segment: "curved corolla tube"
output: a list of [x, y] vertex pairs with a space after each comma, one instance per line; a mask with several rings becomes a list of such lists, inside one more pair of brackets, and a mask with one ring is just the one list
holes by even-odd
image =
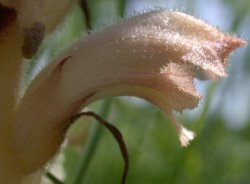
[[214, 78], [226, 76], [227, 59], [231, 51], [244, 45], [245, 42], [235, 37], [223, 33], [203, 22], [183, 13], [168, 11], [154, 11], [145, 14], [130, 18], [116, 25], [108, 27], [77, 42], [66, 50], [34, 79], [21, 100], [17, 108], [16, 120], [14, 127], [12, 142], [18, 155], [18, 162], [28, 174], [33, 172], [49, 161], [57, 151], [64, 137], [65, 132], [68, 126], [67, 120], [73, 115], [88, 104], [96, 100], [112, 96], [136, 96], [144, 99], [158, 106], [161, 110], [165, 111], [178, 132], [182, 146], [187, 146], [194, 136], [192, 132], [187, 130], [176, 121], [172, 114], [172, 110], [180, 111], [195, 108], [201, 98], [194, 88], [194, 76], [199, 72], [201, 76], [205, 73]]

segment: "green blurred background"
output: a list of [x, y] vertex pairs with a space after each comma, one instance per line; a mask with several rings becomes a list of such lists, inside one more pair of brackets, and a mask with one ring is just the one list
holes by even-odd
[[[175, 114], [184, 125], [197, 132], [197, 139], [187, 148], [181, 148], [175, 131], [170, 124], [166, 116], [155, 107], [144, 101], [135, 98], [127, 97], [108, 99], [94, 103], [88, 108], [98, 113], [107, 120], [117, 126], [123, 134], [130, 156], [130, 167], [127, 184], [163, 184], [167, 183], [176, 184], [250, 184], [250, 55], [250, 48], [246, 47], [237, 51], [230, 59], [229, 77], [214, 83], [196, 81], [196, 85], [203, 97], [199, 107], [193, 111], [186, 111], [182, 114]], [[91, 119], [83, 118], [76, 123], [68, 133], [68, 137], [50, 172], [67, 184], [119, 184], [124, 164], [117, 144], [110, 133]], [[250, 33], [250, 0], [164, 0], [87, 0], [91, 17], [91, 23], [93, 31], [99, 30], [106, 26], [120, 21], [124, 17], [128, 17], [143, 12], [160, 8], [178, 10], [194, 15], [223, 30], [237, 35], [248, 41]], [[49, 37], [45, 42], [39, 53], [27, 67], [24, 83], [28, 83], [47, 63], [51, 59], [71, 43], [78, 39], [87, 35], [87, 31], [80, 7], [76, 5], [59, 30]]]

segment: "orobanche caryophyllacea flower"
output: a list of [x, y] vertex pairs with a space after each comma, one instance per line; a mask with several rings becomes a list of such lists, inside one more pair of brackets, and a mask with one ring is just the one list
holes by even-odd
[[50, 1], [42, 0], [38, 1], [24, 0], [0, 0], [0, 128], [0, 183], [12, 184], [27, 183], [40, 183], [46, 163], [51, 160], [60, 147], [70, 119], [80, 111], [83, 107], [96, 100], [112, 96], [136, 96], [147, 100], [165, 111], [178, 133], [182, 146], [187, 146], [194, 137], [193, 133], [179, 124], [172, 114], [173, 110], [179, 111], [195, 108], [201, 98], [194, 88], [194, 76], [200, 76], [215, 79], [226, 75], [227, 59], [230, 53], [237, 48], [244, 46], [245, 42], [235, 37], [223, 33], [203, 22], [183, 13], [163, 10], [151, 12], [136, 16], [92, 34], [74, 43], [37, 75], [25, 92], [23, 96], [19, 97], [19, 84], [23, 62], [33, 57], [45, 36], [54, 29], [63, 18], [72, 3], [72, 0]]

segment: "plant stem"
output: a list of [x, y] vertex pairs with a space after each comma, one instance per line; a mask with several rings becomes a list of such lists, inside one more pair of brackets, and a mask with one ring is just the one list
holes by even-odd
[[[85, 146], [85, 151], [83, 156], [79, 163], [76, 176], [73, 182], [73, 184], [80, 184], [83, 180], [85, 176], [90, 162], [95, 152], [99, 141], [102, 134], [102, 125], [97, 122], [93, 125], [93, 126], [87, 142]], [[109, 99], [103, 101], [100, 107], [100, 111], [99, 113], [105, 120], [108, 116], [110, 111], [111, 105], [111, 100]]]
[[92, 30], [91, 22], [91, 18], [90, 11], [88, 5], [87, 0], [81, 0], [80, 2], [80, 6], [82, 9], [83, 15], [84, 13], [86, 27], [88, 32], [91, 30]]
[[51, 173], [49, 172], [47, 172], [46, 175], [49, 180], [54, 184], [63, 184], [63, 182], [62, 182]]

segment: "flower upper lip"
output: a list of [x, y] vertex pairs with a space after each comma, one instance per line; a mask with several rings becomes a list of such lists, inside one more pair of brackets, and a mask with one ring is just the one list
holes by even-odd
[[216, 78], [225, 76], [227, 75], [225, 70], [227, 66], [227, 60], [229, 56], [230, 53], [237, 48], [243, 46], [247, 43], [246, 42], [240, 39], [232, 37], [226, 36], [225, 36], [220, 40], [215, 41], [217, 42], [205, 41], [201, 41], [201, 43], [197, 45], [190, 46], [189, 48], [192, 48], [192, 50], [183, 56], [182, 59], [184, 62], [188, 62], [192, 64], [202, 72], [207, 72], [216, 76], [218, 76]]

